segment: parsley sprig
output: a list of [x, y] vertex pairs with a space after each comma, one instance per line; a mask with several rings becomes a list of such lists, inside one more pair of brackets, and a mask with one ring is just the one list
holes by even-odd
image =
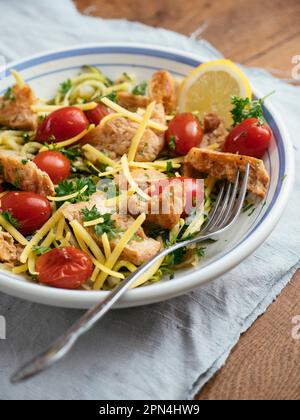
[[175, 136], [172, 135], [169, 140], [169, 146], [171, 150], [175, 151], [176, 147], [176, 145]]
[[94, 230], [97, 236], [102, 236], [105, 232], [107, 235], [109, 240], [111, 240], [116, 237], [117, 237], [120, 232], [121, 232], [119, 228], [116, 227], [114, 222], [112, 219], [112, 215], [109, 213], [101, 214], [98, 210], [96, 206], [92, 206], [94, 207], [91, 209], [86, 208], [82, 210], [82, 216], [84, 221], [86, 222], [95, 220], [101, 218], [103, 219], [103, 222], [98, 224], [94, 226]]
[[171, 178], [175, 177], [176, 171], [177, 171], [175, 167], [174, 169], [172, 162], [168, 161], [167, 163], [166, 170], [166, 175], [170, 178]]
[[147, 87], [148, 85], [146, 81], [144, 81], [142, 82], [133, 88], [132, 93], [133, 95], [140, 96], [144, 96], [146, 93]]
[[236, 96], [232, 96], [231, 101], [234, 107], [231, 112], [233, 120], [233, 126], [235, 126], [247, 119], [252, 118], [256, 118], [263, 124], [263, 105], [266, 99], [270, 96], [276, 92], [271, 92], [271, 93], [262, 98], [256, 100], [252, 100], [249, 98], [243, 98]]
[[65, 96], [71, 88], [72, 87], [72, 83], [70, 79], [66, 79], [68, 80], [62, 82], [60, 85], [59, 92], [63, 95]]
[[9, 87], [4, 95], [4, 100], [12, 102], [16, 102], [16, 97], [13, 92], [13, 89], [10, 87]]
[[[71, 203], [73, 203], [89, 201], [90, 196], [96, 192], [96, 186], [93, 180], [89, 177], [83, 177], [77, 179], [65, 180], [59, 183], [55, 191], [57, 197], [61, 197], [73, 194], [73, 193], [80, 192], [85, 186], [89, 187], [82, 193], [79, 193], [75, 198], [68, 200]], [[62, 204], [62, 202], [59, 203]]]
[[14, 227], [17, 229], [21, 228], [20, 227], [20, 224], [17, 219], [15, 219], [10, 211], [5, 211], [1, 213], [4, 218]]

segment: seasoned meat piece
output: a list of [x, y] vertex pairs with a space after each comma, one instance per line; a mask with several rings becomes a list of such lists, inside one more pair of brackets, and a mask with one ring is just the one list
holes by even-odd
[[[131, 171], [134, 179], [142, 189], [152, 197], [150, 202], [146, 202], [143, 200], [136, 194], [129, 198], [128, 203], [128, 209], [131, 214], [136, 215], [143, 213], [146, 213], [146, 222], [149, 222], [157, 224], [166, 229], [170, 229], [178, 223], [185, 207], [183, 189], [161, 184], [163, 190], [160, 194], [156, 195], [158, 186], [157, 181], [167, 180], [167, 176], [154, 170], [144, 170], [144, 174], [141, 170]], [[148, 174], [148, 179], [145, 175]]]
[[139, 108], [145, 108], [149, 105], [151, 101], [149, 97], [148, 96], [136, 95], [131, 94], [133, 93], [125, 92], [118, 92], [117, 94], [117, 98], [118, 104], [124, 108], [128, 109], [130, 111], [134, 112]]
[[54, 195], [55, 191], [54, 186], [48, 174], [40, 170], [33, 162], [25, 160], [22, 156], [18, 155], [14, 152], [8, 151], [0, 151], [0, 166], [3, 178], [7, 182], [14, 185], [17, 188], [24, 191], [33, 192], [41, 195], [45, 197]]
[[3, 263], [11, 263], [16, 261], [17, 259], [17, 255], [18, 255], [16, 246], [14, 245], [14, 241], [12, 236], [8, 233], [1, 230], [0, 231], [0, 262]]
[[221, 122], [221, 120], [217, 113], [213, 112], [209, 113], [204, 113], [204, 132], [206, 133], [210, 133], [217, 129], [219, 126]]
[[[160, 251], [161, 245], [159, 242], [147, 237], [143, 229], [141, 227], [136, 234], [136, 240], [135, 238], [130, 241], [124, 249], [121, 256], [136, 265], [140, 265], [142, 264]], [[81, 213], [82, 209], [87, 208], [92, 209], [95, 204], [100, 214], [111, 213], [114, 211], [112, 207], [106, 207], [105, 202], [105, 194], [98, 192], [93, 195], [88, 203], [83, 203], [71, 204], [63, 209], [63, 214], [69, 221], [76, 220], [82, 222], [82, 217]], [[114, 213], [112, 217], [116, 227], [125, 232], [135, 220], [131, 216]], [[96, 235], [93, 228], [88, 228], [89, 232], [101, 247], [102, 245], [101, 238]], [[113, 250], [119, 242], [119, 238], [115, 238], [109, 242]]]
[[203, 173], [206, 173], [218, 179], [227, 179], [231, 182], [234, 182], [238, 170], [244, 173], [247, 162], [251, 165], [249, 182], [248, 183], [248, 191], [263, 198], [265, 196], [269, 182], [269, 176], [262, 160], [251, 157], [233, 154], [218, 152], [204, 149], [192, 148], [186, 157], [186, 163], [190, 164], [195, 169]]
[[[139, 229], [136, 234], [136, 239], [132, 239], [124, 249], [122, 255], [126, 259], [138, 266], [142, 264], [147, 261], [159, 252], [161, 248], [161, 243], [151, 238], [147, 237], [143, 229]], [[116, 214], [112, 217], [115, 222], [116, 226], [125, 231], [129, 228], [134, 221], [134, 219], [130, 216]], [[116, 238], [109, 242], [114, 249], [120, 240]]]
[[5, 126], [12, 129], [29, 130], [33, 131], [37, 128], [38, 120], [37, 114], [33, 113], [31, 110], [31, 106], [34, 104], [35, 100], [34, 96], [29, 86], [25, 86], [21, 89], [16, 85], [10, 90], [2, 97], [0, 99], [0, 126]]
[[[133, 179], [142, 190], [146, 190], [150, 187], [152, 183], [163, 179], [167, 179], [167, 176], [165, 174], [154, 169], [146, 169], [138, 168], [132, 170], [131, 173]], [[127, 179], [123, 174], [120, 178], [119, 174], [115, 176], [115, 181], [118, 187], [122, 190], [128, 188], [128, 184]]]
[[223, 120], [215, 113], [208, 113], [204, 115], [204, 134], [203, 139], [201, 145], [202, 149], [214, 144], [218, 145], [218, 149], [219, 151], [223, 150], [224, 143], [229, 133], [224, 124]]
[[[108, 122], [103, 126], [100, 125], [86, 135], [84, 139], [84, 144], [90, 144], [101, 151], [107, 151], [113, 159], [128, 153], [132, 140], [139, 126], [139, 124], [122, 117], [119, 117]], [[153, 129], [147, 128], [140, 142], [135, 161], [148, 162], [154, 161], [163, 149], [165, 144], [164, 137], [164, 133], [156, 133]], [[157, 104], [153, 115], [152, 120], [160, 123], [165, 124], [165, 113], [162, 105]]]
[[171, 74], [166, 71], [162, 70], [156, 72], [153, 74], [149, 84], [149, 94], [150, 98], [158, 103], [162, 103], [164, 107], [167, 114], [171, 114], [175, 110], [176, 104], [176, 90], [174, 80]]

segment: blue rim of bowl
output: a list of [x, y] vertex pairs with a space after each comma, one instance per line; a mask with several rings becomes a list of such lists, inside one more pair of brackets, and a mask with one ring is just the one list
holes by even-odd
[[[195, 67], [202, 63], [204, 60], [196, 59], [195, 54], [183, 53], [186, 55], [181, 55], [175, 51], [167, 49], [156, 50], [150, 46], [123, 46], [110, 44], [112, 45], [104, 46], [99, 45], [67, 49], [33, 57], [27, 60], [15, 64], [13, 63], [6, 67], [5, 77], [10, 76], [10, 70], [13, 69], [20, 71], [51, 61], [85, 55], [110, 54], [131, 54], [148, 56], [165, 59], [190, 66]], [[252, 236], [264, 222], [269, 215], [275, 205], [282, 190], [282, 181], [284, 177], [286, 169], [286, 159], [283, 139], [278, 125], [272, 114], [268, 109], [268, 107], [264, 106], [264, 112], [269, 125], [273, 131], [278, 153], [279, 165], [278, 177], [275, 190], [271, 201], [258, 223], [255, 222], [260, 216], [263, 209], [259, 212], [247, 234], [242, 237], [240, 241], [225, 254], [222, 255], [215, 260], [209, 262], [206, 266], [206, 268], [218, 260], [220, 261], [232, 253]], [[49, 74], [60, 71], [56, 70], [47, 74]], [[129, 293], [137, 292], [137, 290], [133, 290]], [[149, 66], [143, 66], [146, 68], [153, 68]], [[124, 64], [124, 66], [130, 66], [130, 64]], [[135, 65], [138, 67], [144, 67], [141, 65]], [[43, 77], [39, 73], [38, 78]], [[116, 65], [113, 62], [111, 66]], [[33, 76], [30, 80], [34, 80]], [[255, 226], [252, 230], [253, 224]]]

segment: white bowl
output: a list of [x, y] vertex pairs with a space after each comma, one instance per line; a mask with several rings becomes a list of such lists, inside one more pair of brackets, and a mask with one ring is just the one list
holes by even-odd
[[[274, 133], [274, 138], [265, 160], [266, 165], [271, 177], [270, 187], [263, 203], [259, 203], [255, 212], [250, 217], [244, 213], [232, 231], [217, 242], [208, 246], [207, 254], [200, 267], [178, 271], [174, 280], [166, 280], [159, 283], [129, 291], [119, 303], [117, 307], [127, 307], [143, 305], [168, 299], [185, 293], [221, 275], [240, 263], [260, 246], [272, 231], [277, 223], [286, 205], [292, 188], [294, 176], [294, 159], [292, 145], [287, 131], [280, 117], [271, 106], [265, 105], [265, 116]], [[147, 79], [156, 69], [165, 69], [180, 77], [185, 76], [190, 70], [204, 61], [205, 57], [157, 46], [148, 46], [137, 44], [99, 44], [79, 46], [70, 49], [58, 50], [10, 64], [7, 69], [7, 77], [0, 81], [0, 94], [13, 84], [13, 79], [9, 74], [10, 69], [17, 69], [40, 97], [52, 97], [59, 83], [76, 74], [83, 64], [99, 66], [111, 79], [126, 71], [135, 73], [140, 80]], [[97, 303], [106, 296], [108, 292], [77, 291], [63, 290], [47, 287], [29, 282], [24, 277], [0, 270], [0, 290], [12, 296], [48, 305], [75, 308], [87, 308]], [[253, 87], [254, 92], [257, 96], [261, 96]]]

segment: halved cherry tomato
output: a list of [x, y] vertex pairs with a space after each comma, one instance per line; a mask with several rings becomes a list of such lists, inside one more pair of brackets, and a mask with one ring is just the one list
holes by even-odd
[[251, 118], [244, 121], [235, 127], [229, 134], [226, 140], [224, 147], [224, 151], [228, 153], [239, 154], [253, 157], [258, 158], [262, 158], [269, 146], [272, 135], [272, 131], [266, 124], [262, 124], [257, 118]]
[[33, 161], [40, 169], [48, 174], [54, 184], [57, 184], [62, 181], [70, 177], [71, 173], [71, 165], [70, 160], [65, 157], [62, 153], [55, 151], [46, 151], [38, 154]]
[[85, 113], [88, 119], [91, 124], [95, 124], [95, 126], [98, 126], [103, 118], [109, 114], [109, 113], [108, 109], [104, 106], [100, 104], [98, 104], [97, 107], [92, 110], [86, 111]]
[[163, 179], [158, 181], [154, 183], [154, 187], [149, 195], [154, 196], [162, 194], [166, 188], [171, 188], [172, 186], [177, 194], [182, 191], [182, 199], [185, 209], [181, 216], [184, 218], [190, 214], [192, 210], [194, 210], [202, 204], [204, 195], [203, 194], [203, 184], [201, 180], [182, 176], [183, 177], [176, 177], [167, 179]]
[[186, 155], [191, 148], [200, 146], [203, 138], [203, 131], [200, 123], [198, 119], [191, 113], [182, 113], [176, 115], [170, 122], [166, 134], [166, 138], [169, 148], [173, 151], [178, 155]]
[[38, 278], [41, 283], [58, 288], [69, 289], [76, 289], [78, 288], [89, 279], [93, 271], [93, 263], [90, 257], [84, 252], [76, 248], [70, 247], [66, 247], [64, 248], [60, 248], [54, 249], [44, 254], [38, 258], [36, 265], [36, 269], [39, 274]]
[[33, 233], [37, 230], [42, 227], [45, 222], [51, 217], [51, 207], [49, 201], [45, 198], [37, 194], [29, 192], [10, 192], [0, 199], [0, 207], [2, 211], [9, 211], [18, 222], [20, 226], [18, 230], [24, 235], [26, 236]]
[[36, 138], [38, 142], [45, 143], [49, 143], [58, 142], [70, 139], [78, 135], [88, 127], [89, 122], [86, 116], [83, 111], [76, 107], [65, 107], [53, 112], [46, 117], [39, 127], [37, 133]]

